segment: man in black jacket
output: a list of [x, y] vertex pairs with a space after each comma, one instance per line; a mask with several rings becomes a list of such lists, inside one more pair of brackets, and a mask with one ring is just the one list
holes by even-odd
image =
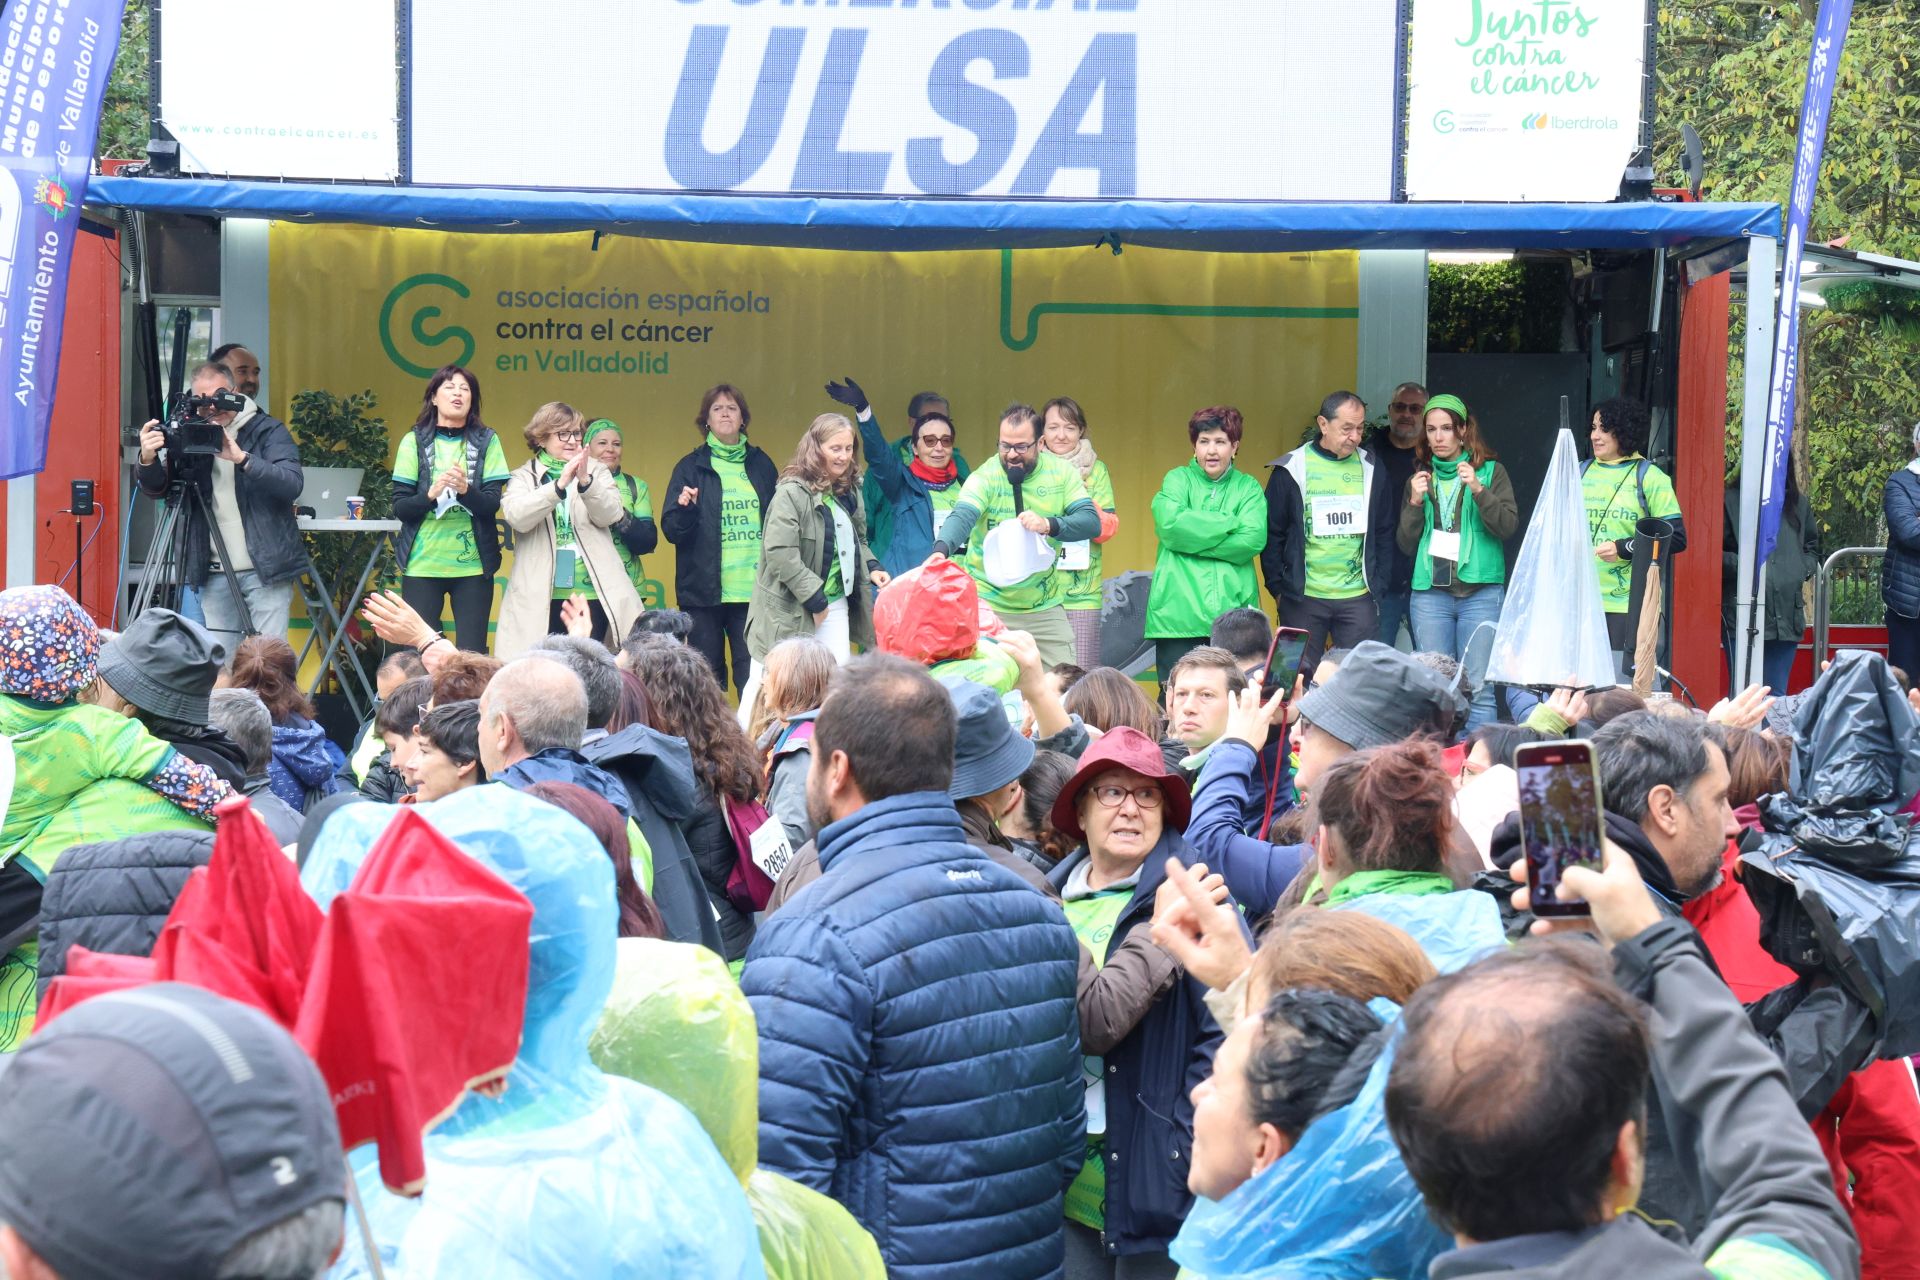
[[611, 653], [593, 639], [570, 636], [549, 636], [528, 652], [567, 666], [580, 682], [586, 694], [586, 718], [578, 753], [587, 763], [615, 777], [624, 789], [627, 815], [639, 829], [651, 852], [653, 877], [650, 893], [672, 940], [706, 945], [718, 955], [724, 952], [711, 901], [680, 824], [692, 816], [698, 802], [691, 759], [685, 742], [638, 724], [610, 736], [606, 728], [619, 704], [619, 670]]
[[1326, 648], [1349, 648], [1377, 636], [1380, 628], [1378, 597], [1392, 578], [1389, 558], [1395, 547], [1395, 505], [1385, 499], [1388, 484], [1372, 452], [1360, 448], [1367, 407], [1351, 390], [1329, 394], [1319, 407], [1316, 438], [1268, 464], [1273, 469], [1267, 484], [1268, 541], [1260, 556], [1263, 579], [1277, 603], [1279, 623], [1308, 631], [1302, 669], [1311, 670]]
[[[1723, 752], [1705, 733], [1704, 722], [1635, 711], [1606, 723], [1591, 738], [1600, 775], [1607, 840], [1634, 865], [1636, 882], [1661, 916], [1679, 920], [1684, 904], [1718, 884], [1726, 841], [1741, 830], [1727, 802], [1729, 775]], [[1775, 1053], [1789, 1095], [1807, 1121], [1820, 1113], [1849, 1074], [1868, 1064], [1877, 1031], [1872, 1013], [1839, 986], [1808, 978], [1766, 996], [1746, 1009], [1751, 1027]], [[1649, 1215], [1673, 1222], [1690, 1235], [1697, 1235], [1707, 1220], [1716, 1188], [1701, 1184], [1685, 1156], [1689, 1120], [1662, 1110], [1645, 1125], [1646, 1155], [1641, 1201]], [[1511, 819], [1494, 832], [1491, 861], [1524, 876], [1518, 821]]]
[[[1460, 1245], [1431, 1263], [1432, 1280], [1464, 1280], [1478, 1276], [1667, 1279], [1736, 1275], [1794, 1280], [1838, 1280], [1859, 1275], [1859, 1248], [1818, 1143], [1800, 1118], [1779, 1061], [1753, 1032], [1689, 925], [1664, 914], [1642, 884], [1634, 861], [1610, 847], [1603, 872], [1571, 867], [1560, 890], [1590, 902], [1593, 926], [1612, 948], [1613, 981], [1607, 981], [1597, 950], [1579, 943], [1524, 943], [1429, 983], [1409, 1000], [1385, 1098], [1387, 1122], [1430, 1211]], [[1663, 1236], [1635, 1208], [1650, 1157], [1647, 1121], [1657, 1114], [1681, 1140], [1672, 1156], [1712, 1193], [1707, 1219], [1689, 1246]]]
[[[224, 574], [217, 573], [211, 531], [197, 514], [187, 523], [185, 581], [198, 590], [209, 629], [224, 636], [230, 650], [244, 634], [286, 635], [295, 582], [309, 562], [293, 508], [305, 482], [297, 448], [287, 427], [244, 396], [241, 410], [209, 412], [207, 418], [223, 430], [221, 451], [209, 460], [174, 457], [158, 420], [147, 421], [141, 432], [137, 479], [142, 490], [154, 498], [165, 497], [174, 482], [195, 484], [207, 498], [242, 598], [236, 600]], [[220, 364], [204, 363], [194, 370], [190, 389], [196, 397], [234, 389], [232, 375]]]

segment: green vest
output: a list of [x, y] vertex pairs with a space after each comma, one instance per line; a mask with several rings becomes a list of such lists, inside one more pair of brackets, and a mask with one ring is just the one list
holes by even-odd
[[[1368, 594], [1364, 565], [1366, 522], [1364, 462], [1358, 449], [1343, 460], [1328, 459], [1310, 446], [1303, 446], [1305, 481], [1303, 494], [1305, 593], [1310, 599], [1347, 600]], [[1341, 507], [1337, 518], [1354, 529], [1352, 534], [1316, 534], [1316, 504], [1323, 502]]]
[[[1412, 586], [1413, 590], [1427, 590], [1432, 588], [1431, 562], [1428, 552], [1428, 542], [1435, 525], [1436, 510], [1445, 511], [1449, 525], [1461, 534], [1461, 553], [1456, 570], [1457, 580], [1464, 583], [1504, 583], [1505, 557], [1503, 543], [1489, 534], [1482, 523], [1471, 491], [1458, 482], [1448, 486], [1445, 501], [1441, 502], [1441, 489], [1437, 475], [1424, 506], [1424, 526], [1420, 544], [1415, 553]], [[1488, 459], [1475, 472], [1483, 487], [1489, 485], [1497, 463]], [[1456, 494], [1459, 502], [1458, 516], [1454, 516], [1453, 505]]]

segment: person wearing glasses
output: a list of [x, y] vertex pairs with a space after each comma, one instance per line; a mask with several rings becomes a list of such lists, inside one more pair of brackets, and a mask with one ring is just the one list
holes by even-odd
[[[1101, 1055], [1087, 1055], [1083, 1069], [1087, 1118], [1086, 1159], [1065, 1195], [1067, 1276], [1173, 1276], [1175, 1269], [1165, 1252], [1194, 1201], [1186, 1183], [1193, 1142], [1193, 1086], [1208, 1076], [1223, 1033], [1204, 1002], [1205, 984], [1182, 971], [1126, 1035]], [[1158, 743], [1124, 725], [1102, 736], [1087, 752], [1052, 806], [1051, 823], [1079, 844], [1046, 877], [1061, 894], [1068, 923], [1101, 967], [1131, 936], [1151, 929], [1157, 892], [1166, 880], [1169, 858], [1191, 867], [1195, 859], [1184, 837], [1191, 809], [1188, 781], [1165, 761]], [[1235, 921], [1241, 913], [1229, 898]]]
[[[1025, 631], [1036, 639], [1045, 666], [1075, 661], [1074, 635], [1064, 607], [1073, 584], [1073, 572], [1061, 567], [1061, 544], [1094, 539], [1100, 532], [1100, 516], [1075, 465], [1041, 446], [1041, 416], [1028, 404], [1011, 405], [999, 422], [997, 455], [971, 474], [940, 530], [933, 551], [944, 556], [965, 547], [964, 566], [978, 585], [980, 599], [1012, 629]], [[1018, 537], [1024, 529], [1035, 545], [1009, 548], [1005, 543]], [[987, 546], [990, 538], [999, 540], [990, 573]], [[1006, 568], [1009, 563], [1032, 569], [1016, 579]]]
[[933, 392], [918, 392], [910, 403], [910, 434], [889, 444], [863, 389], [851, 377], [842, 382], [830, 382], [825, 389], [830, 398], [854, 411], [867, 468], [863, 491], [872, 547], [889, 577], [919, 567], [928, 557], [941, 524], [952, 510], [970, 473], [967, 463], [956, 446], [955, 429], [947, 402]]
[[[1417, 382], [1403, 382], [1394, 390], [1385, 427], [1375, 427], [1364, 446], [1377, 466], [1385, 495], [1401, 495], [1413, 474], [1420, 469], [1419, 448], [1424, 433], [1423, 424], [1429, 392]], [[1415, 565], [1414, 556], [1402, 551], [1396, 539], [1385, 551], [1386, 579], [1373, 591], [1380, 615], [1377, 639], [1395, 647], [1404, 626], [1414, 649], [1421, 646], [1411, 616], [1411, 596]]]
[[750, 411], [742, 392], [730, 384], [719, 384], [706, 391], [694, 422], [703, 442], [675, 465], [663, 497], [662, 532], [676, 548], [676, 604], [694, 620], [688, 643], [706, 659], [724, 691], [731, 673], [734, 688], [743, 690], [751, 670], [746, 625], [760, 559], [765, 511], [778, 481], [778, 469], [770, 457], [747, 439]]
[[1260, 557], [1264, 581], [1278, 604], [1278, 622], [1307, 631], [1302, 669], [1312, 669], [1327, 646], [1350, 648], [1379, 634], [1379, 612], [1375, 591], [1385, 590], [1392, 572], [1386, 557], [1394, 550], [1398, 493], [1387, 488], [1373, 455], [1360, 447], [1366, 420], [1366, 404], [1352, 391], [1340, 390], [1325, 397], [1316, 416], [1317, 435], [1312, 441], [1269, 463], [1267, 541]]
[[617, 646], [641, 612], [641, 603], [610, 530], [629, 514], [609, 470], [583, 448], [585, 417], [565, 402], [549, 402], [536, 411], [523, 433], [534, 457], [509, 476], [500, 509], [514, 533], [515, 555], [499, 613], [495, 655], [510, 662], [547, 635], [568, 633], [570, 622], [586, 617], [590, 637]]

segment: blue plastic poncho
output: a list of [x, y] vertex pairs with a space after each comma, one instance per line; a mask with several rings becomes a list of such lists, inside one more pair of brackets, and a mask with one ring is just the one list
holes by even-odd
[[[1409, 1280], [1426, 1276], [1430, 1261], [1453, 1244], [1432, 1222], [1388, 1130], [1383, 1099], [1394, 1053], [1390, 1040], [1353, 1102], [1310, 1123], [1288, 1153], [1217, 1202], [1198, 1198], [1171, 1246], [1171, 1255], [1188, 1272], [1205, 1280]], [[1398, 1007], [1378, 998], [1368, 1006], [1388, 1023], [1398, 1019]]]
[[758, 1032], [751, 1005], [723, 961], [705, 947], [648, 939], [621, 939], [614, 988], [589, 1049], [602, 1069], [655, 1086], [690, 1106], [746, 1189], [759, 1232], [762, 1259], [771, 1280], [886, 1280], [885, 1268], [874, 1239], [840, 1203], [782, 1175], [758, 1168]]
[[[601, 1073], [588, 1058], [588, 1041], [613, 982], [617, 925], [612, 866], [598, 840], [570, 814], [504, 786], [487, 784], [419, 808], [429, 822], [527, 896], [534, 908], [528, 997], [520, 1052], [500, 1098], [471, 1095], [426, 1139], [426, 1194], [410, 1202], [383, 1190], [370, 1148], [354, 1153], [357, 1180], [388, 1277], [412, 1280], [546, 1280], [570, 1276], [605, 1278], [764, 1277], [746, 1194], [688, 1109], [655, 1089]], [[303, 873], [303, 883], [323, 906], [346, 887], [395, 811], [391, 806], [364, 804], [342, 808], [328, 820]], [[351, 1222], [334, 1280], [368, 1275], [362, 1243]]]
[[1472, 889], [1443, 894], [1411, 895], [1376, 893], [1362, 895], [1329, 909], [1359, 911], [1402, 929], [1411, 936], [1441, 973], [1454, 972], [1493, 950], [1505, 949], [1507, 941], [1498, 906], [1492, 896]]

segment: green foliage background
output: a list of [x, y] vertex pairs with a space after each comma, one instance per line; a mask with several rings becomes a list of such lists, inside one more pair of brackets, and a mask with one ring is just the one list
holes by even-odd
[[[298, 442], [304, 467], [362, 468], [365, 472], [360, 488], [365, 499], [364, 518], [390, 518], [392, 514], [392, 484], [387, 426], [383, 418], [373, 415], [377, 399], [370, 389], [342, 397], [323, 390], [305, 390], [294, 393], [290, 426]], [[362, 536], [330, 534], [313, 536], [309, 541], [318, 581], [331, 596], [335, 607], [344, 617], [351, 617], [358, 603], [352, 592], [369, 550]], [[384, 550], [370, 590], [398, 574], [390, 549]]]
[[[1786, 202], [1791, 184], [1794, 140], [1817, 0], [1660, 0], [1657, 39], [1657, 170], [1660, 182], [1681, 186], [1680, 124], [1691, 121], [1702, 137], [1706, 160], [1703, 199]], [[1827, 308], [1803, 312], [1797, 453], [1826, 549], [1881, 542], [1880, 494], [1884, 477], [1906, 460], [1912, 425], [1920, 412], [1920, 295], [1870, 286], [1833, 292]], [[1920, 33], [1920, 4], [1913, 0], [1856, 0], [1839, 76], [1808, 242], [1920, 260]], [[1730, 382], [1728, 469], [1735, 470], [1740, 446], [1737, 352]], [[1738, 339], [1744, 320], [1737, 308], [1732, 331]]]

